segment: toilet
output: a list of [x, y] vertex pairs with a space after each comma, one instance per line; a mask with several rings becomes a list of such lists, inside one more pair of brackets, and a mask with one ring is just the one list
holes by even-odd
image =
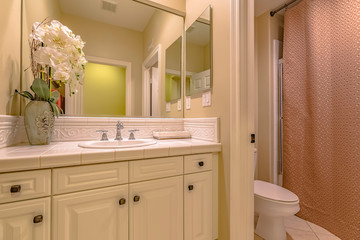
[[[255, 231], [255, 233], [266, 240], [286, 240], [286, 233], [284, 225], [284, 217], [292, 216], [297, 213], [300, 209], [298, 196], [290, 191], [280, 186], [259, 180], [254, 180], [254, 210], [259, 216]], [[256, 148], [254, 153], [255, 161], [255, 168], [256, 170], [257, 157], [257, 153]]]

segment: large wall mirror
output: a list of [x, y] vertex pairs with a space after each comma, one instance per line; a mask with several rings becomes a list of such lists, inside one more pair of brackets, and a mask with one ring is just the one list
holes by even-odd
[[211, 8], [209, 5], [207, 8], [186, 31], [186, 96], [194, 95], [194, 94], [203, 92], [211, 89], [212, 85], [212, 55], [211, 30], [212, 32], [211, 23]]
[[[55, 86], [62, 94], [62, 104], [66, 116], [117, 116], [140, 117], [183, 117], [183, 110], [169, 111], [165, 110], [169, 99], [167, 79], [167, 58], [175, 62], [181, 62], [181, 54], [171, 48], [174, 44], [181, 47], [181, 39], [184, 21], [183, 17], [130, 0], [50, 0], [24, 0], [23, 5], [23, 37], [22, 58], [24, 71], [30, 64], [30, 51], [28, 43], [28, 37], [34, 22], [40, 22], [47, 18], [47, 20], [57, 20], [68, 27], [86, 42], [84, 50], [88, 63], [85, 69], [85, 82], [80, 91], [71, 97], [68, 97], [66, 86]], [[174, 87], [171, 93], [171, 103], [176, 98], [181, 98], [181, 88], [175, 89], [177, 85], [181, 86], [180, 68], [168, 68], [179, 72], [171, 80]], [[33, 79], [31, 71], [23, 72], [22, 89], [28, 91]]]

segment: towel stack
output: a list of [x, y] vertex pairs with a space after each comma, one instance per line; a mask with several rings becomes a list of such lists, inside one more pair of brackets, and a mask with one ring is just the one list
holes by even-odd
[[163, 139], [176, 139], [191, 138], [191, 135], [189, 131], [154, 131], [153, 133], [153, 137], [160, 140]]

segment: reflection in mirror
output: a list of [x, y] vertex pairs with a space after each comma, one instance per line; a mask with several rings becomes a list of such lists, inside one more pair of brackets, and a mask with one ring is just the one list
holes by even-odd
[[[23, 1], [23, 47], [22, 56], [24, 69], [30, 65], [29, 54], [29, 48], [27, 40], [34, 22], [40, 22], [47, 18], [47, 20], [58, 20], [72, 30], [74, 34], [79, 35], [86, 43], [83, 50], [89, 63], [85, 69], [85, 83], [80, 91], [70, 98], [67, 89], [60, 85], [58, 86], [63, 96], [62, 105], [66, 116], [120, 116], [139, 117], [143, 116], [170, 117], [183, 117], [182, 113], [167, 113], [165, 109], [166, 105], [165, 92], [165, 50], [177, 39], [182, 35], [183, 27], [183, 18], [176, 15], [129, 0], [102, 1], [74, 0], [31, 0], [33, 1]], [[32, 80], [31, 71], [26, 71], [23, 76], [23, 90], [28, 90]]]
[[179, 37], [173, 44], [166, 49], [166, 53], [165, 62], [166, 60], [165, 69], [165, 98], [167, 103], [181, 99], [181, 49], [182, 37]]
[[186, 31], [186, 95], [188, 96], [205, 91], [211, 89], [212, 85], [211, 68], [211, 23], [211, 7], [209, 6], [201, 15]]

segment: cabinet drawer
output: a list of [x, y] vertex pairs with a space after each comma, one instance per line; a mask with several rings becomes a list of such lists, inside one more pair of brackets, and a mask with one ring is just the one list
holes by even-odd
[[58, 194], [77, 191], [109, 186], [114, 185], [128, 183], [128, 162], [121, 162], [119, 163], [115, 163], [94, 165], [73, 167], [61, 168], [53, 170], [53, 194]]
[[184, 172], [185, 174], [190, 173], [205, 171], [213, 169], [212, 168], [212, 154], [196, 154], [198, 155], [193, 155], [185, 156], [184, 163]]
[[51, 170], [38, 170], [40, 171], [35, 171], [21, 172], [0, 174], [0, 203], [11, 202], [15, 201], [41, 197], [45, 196], [49, 196], [51, 193]]
[[133, 182], [146, 180], [159, 178], [179, 175], [183, 173], [183, 156], [173, 157], [153, 159], [149, 160], [133, 161], [129, 163], [129, 176], [130, 182]]

